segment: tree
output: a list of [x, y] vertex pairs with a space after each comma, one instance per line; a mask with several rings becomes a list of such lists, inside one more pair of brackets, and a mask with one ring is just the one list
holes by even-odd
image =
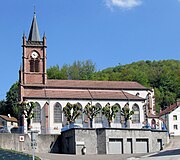
[[19, 82], [17, 82], [13, 84], [8, 92], [7, 91], [6, 98], [6, 113], [11, 115], [12, 116], [16, 117], [18, 120], [20, 115], [19, 116], [20, 111], [19, 113], [18, 100], [19, 102], [18, 95], [19, 90], [18, 83]]
[[79, 103], [73, 104], [72, 104], [68, 102], [64, 108], [63, 109], [64, 115], [66, 116], [67, 120], [67, 124], [71, 124], [75, 122], [76, 118], [82, 114], [82, 108], [80, 104]]
[[60, 65], [55, 65], [57, 66], [51, 66], [51, 67], [47, 69], [47, 73], [48, 79], [65, 79], [63, 80], [68, 79], [68, 67], [69, 69], [68, 65], [63, 65], [61, 69], [59, 66]]
[[6, 101], [5, 100], [1, 100], [0, 103], [0, 115], [7, 115], [8, 113], [6, 111], [6, 107], [7, 109], [6, 105]]
[[47, 69], [48, 80], [49, 79], [61, 79], [60, 70], [58, 65], [54, 66], [53, 66]]
[[33, 102], [27, 102], [23, 101], [23, 102], [19, 104], [20, 110], [21, 110], [21, 114], [24, 114], [27, 121], [27, 129], [29, 130], [30, 129], [31, 119], [34, 118], [35, 114], [34, 116], [33, 110], [36, 106], [37, 105]]
[[127, 124], [128, 120], [130, 120], [132, 115], [134, 114], [134, 111], [130, 111], [128, 102], [122, 109], [121, 112], [121, 114], [124, 118], [124, 124], [125, 128], [127, 128]]
[[110, 127], [111, 127], [111, 123], [113, 119], [114, 118], [115, 118], [117, 113], [119, 112], [119, 108], [116, 104], [112, 106], [111, 107], [109, 103], [108, 102], [105, 106], [104, 108], [103, 106], [102, 113], [107, 119], [109, 126]]
[[93, 128], [93, 122], [94, 116], [95, 118], [100, 111], [102, 109], [98, 107], [99, 106], [93, 105], [90, 103], [88, 103], [85, 107], [83, 113], [87, 115], [87, 116], [90, 121], [90, 128]]
[[69, 77], [67, 78], [74, 80], [89, 80], [93, 79], [93, 75], [95, 71], [95, 64], [92, 64], [94, 63], [90, 60], [85, 60], [87, 61], [75, 61], [70, 67], [69, 65], [68, 71], [68, 75]]

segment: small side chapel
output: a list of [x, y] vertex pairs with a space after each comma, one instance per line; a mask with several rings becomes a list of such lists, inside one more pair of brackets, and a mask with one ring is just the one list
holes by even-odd
[[[20, 91], [19, 95], [20, 101], [35, 102], [36, 106], [33, 111], [35, 113], [35, 117], [31, 121], [31, 125], [32, 129], [37, 130], [42, 134], [60, 134], [62, 128], [66, 123], [66, 119], [63, 113], [63, 106], [64, 108], [69, 101], [72, 104], [79, 103], [83, 108], [89, 103], [90, 103], [99, 107], [102, 108], [108, 103], [111, 105], [117, 104], [120, 110], [128, 103], [130, 110], [135, 110], [129, 125], [130, 128], [142, 128], [142, 127], [147, 119], [148, 114], [150, 115], [155, 113], [154, 98], [154, 94], [153, 90], [147, 88], [136, 82], [118, 81], [102, 81], [80, 80], [53, 80], [47, 79], [46, 66], [46, 47], [47, 49], [46, 40], [46, 36], [44, 35], [41, 41], [35, 12], [34, 14], [28, 38], [27, 40], [24, 34], [23, 36], [23, 42], [22, 46], [23, 50], [22, 57], [22, 66], [19, 72]], [[107, 121], [100, 111], [93, 121], [93, 127], [96, 128], [107, 127]], [[89, 121], [86, 116], [83, 114], [78, 117], [75, 123], [81, 127], [89, 127]], [[113, 121], [111, 125], [112, 128], [119, 128], [123, 127], [120, 111], [119, 112], [116, 117]], [[27, 133], [27, 128], [26, 121], [24, 118], [24, 132]]]

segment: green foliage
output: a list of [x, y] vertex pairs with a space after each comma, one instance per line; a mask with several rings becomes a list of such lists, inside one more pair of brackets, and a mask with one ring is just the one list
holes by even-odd
[[47, 70], [47, 74], [49, 79], [64, 79], [81, 80], [86, 80], [93, 79], [93, 75], [96, 69], [95, 68], [95, 64], [93, 64], [93, 62], [89, 60], [85, 60], [87, 61], [76, 61], [71, 65], [65, 65], [60, 69], [58, 65], [51, 67], [48, 69]]
[[83, 111], [83, 113], [87, 115], [87, 116], [90, 120], [90, 127], [92, 128], [93, 127], [92, 124], [94, 117], [96, 117], [98, 113], [100, 113], [101, 108], [95, 105], [93, 105], [90, 103], [88, 103], [85, 107]]
[[21, 114], [24, 114], [26, 119], [27, 119], [27, 125], [28, 131], [30, 128], [30, 123], [32, 118], [34, 118], [34, 115], [33, 110], [36, 106], [37, 105], [33, 102], [27, 102], [23, 101], [20, 105], [19, 103], [19, 109]]
[[53, 66], [48, 69], [47, 70], [47, 74], [49, 79], [68, 79], [68, 67], [69, 66], [65, 65], [60, 69], [58, 65], [54, 66]]
[[6, 109], [7, 109], [6, 105], [6, 101], [5, 100], [1, 100], [3, 101], [0, 101], [0, 114], [3, 115], [7, 115], [8, 113]]
[[36, 106], [37, 105], [33, 102], [27, 102], [23, 101], [20, 105], [19, 107], [20, 107], [25, 116], [25, 118], [30, 119], [34, 118], [34, 115], [33, 110]]
[[[1, 159], [7, 160], [7, 159], [11, 160], [12, 159], [16, 159], [27, 160], [32, 159], [32, 155], [25, 153], [17, 151], [10, 149], [12, 150], [8, 149], [0, 148], [0, 155]], [[35, 160], [41, 160], [39, 157], [35, 156]]]
[[10, 115], [17, 118], [18, 120], [20, 115], [18, 104], [18, 95], [19, 91], [18, 82], [17, 82], [13, 84], [10, 89], [6, 94], [6, 100], [4, 100], [0, 101], [0, 114], [5, 115], [11, 114]]
[[122, 109], [121, 112], [121, 117], [122, 115], [124, 119], [124, 123], [125, 129], [127, 126], [127, 121], [131, 119], [131, 117], [134, 113], [134, 111], [130, 111], [128, 102]]
[[19, 115], [20, 111], [19, 113], [18, 102], [18, 93], [19, 91], [18, 82], [17, 82], [13, 84], [8, 92], [7, 91], [6, 98], [6, 103], [5, 101], [6, 105], [5, 114], [11, 114], [11, 116], [13, 116], [17, 118], [19, 118]]
[[105, 106], [104, 108], [103, 106], [102, 112], [103, 116], [104, 114], [107, 119], [109, 124], [109, 127], [111, 127], [111, 125], [112, 119], [116, 117], [117, 112], [119, 112], [120, 108], [116, 105], [110, 106], [110, 105], [108, 102]]
[[69, 79], [81, 80], [85, 80], [92, 79], [93, 75], [93, 74], [95, 71], [95, 65], [91, 62], [93, 61], [88, 60], [86, 61], [75, 61], [72, 66], [70, 66], [68, 71], [69, 75]]
[[64, 108], [63, 109], [64, 115], [66, 116], [67, 120], [67, 124], [70, 124], [75, 122], [76, 118], [82, 114], [82, 107], [79, 103], [73, 104], [72, 104], [68, 102]]

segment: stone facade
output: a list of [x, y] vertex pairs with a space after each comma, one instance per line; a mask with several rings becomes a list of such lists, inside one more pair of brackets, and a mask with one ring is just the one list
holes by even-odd
[[[75, 129], [72, 129], [65, 131], [60, 135], [45, 135], [39, 134], [37, 137], [37, 144], [35, 152], [46, 153], [57, 153], [82, 155], [82, 149], [85, 145], [86, 149], [86, 154], [121, 154], [142, 153], [157, 152], [164, 148], [169, 142], [169, 137], [166, 131], [161, 131], [145, 129], [124, 129], [106, 128], [88, 129], [84, 129], [79, 128]], [[7, 134], [0, 134], [0, 146], [1, 148], [13, 150], [25, 152], [31, 152], [32, 148], [31, 149], [31, 144], [30, 135], [26, 134], [11, 134], [5, 133]]]
[[[71, 129], [62, 133], [61, 138], [61, 144], [63, 144], [63, 146], [61, 152], [64, 153], [68, 154], [69, 153], [74, 154], [78, 154], [76, 155], [82, 154], [82, 149], [84, 145], [86, 148], [86, 154], [119, 154], [140, 153], [144, 153], [155, 152], [159, 151], [165, 147], [169, 142], [169, 137], [166, 131], [161, 131], [146, 129], [122, 129], [112, 128], [86, 129], [81, 129], [77, 128], [79, 129]], [[116, 147], [120, 147], [121, 150], [113, 151], [113, 146]], [[118, 146], [121, 145], [123, 146]]]
[[[1, 141], [0, 142], [0, 148], [12, 150], [23, 152], [27, 152], [30, 153], [32, 149], [31, 144], [30, 135], [26, 134], [11, 134], [7, 133], [3, 134], [1, 132], [0, 137]], [[38, 135], [37, 138], [37, 145], [35, 151], [38, 152], [42, 153], [55, 152], [59, 152], [60, 148], [59, 148], [57, 143], [56, 142], [58, 139], [59, 135]], [[23, 141], [22, 139], [23, 136]]]

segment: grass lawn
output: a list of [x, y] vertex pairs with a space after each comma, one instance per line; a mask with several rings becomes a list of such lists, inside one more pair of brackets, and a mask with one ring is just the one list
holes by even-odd
[[[24, 153], [11, 150], [5, 150], [1, 148], [0, 149], [0, 160], [32, 160], [32, 155], [24, 154]], [[40, 158], [36, 157], [35, 160], [40, 160]]]

